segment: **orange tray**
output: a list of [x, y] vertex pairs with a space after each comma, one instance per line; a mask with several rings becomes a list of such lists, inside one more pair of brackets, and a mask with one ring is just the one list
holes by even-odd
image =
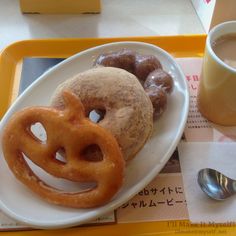
[[177, 36], [147, 37], [110, 38], [97, 38], [63, 39], [44, 39], [20, 41], [10, 45], [1, 53], [0, 58], [0, 118], [3, 116], [7, 109], [14, 100], [18, 93], [19, 83], [23, 60], [26, 57], [66, 58], [81, 51], [98, 45], [118, 41], [141, 41], [154, 44], [164, 49], [176, 57], [202, 56], [205, 42], [205, 35], [198, 35], [194, 36]]
[[[187, 35], [185, 36], [169, 36], [147, 37], [106, 38], [90, 38], [68, 39], [43, 39], [19, 41], [9, 46], [1, 52], [0, 57], [0, 118], [4, 115], [6, 111], [18, 94], [22, 68], [23, 59], [28, 57], [43, 58], [66, 58], [72, 55], [88, 48], [107, 43], [119, 41], [140, 41], [156, 45], [167, 51], [175, 57], [202, 57], [205, 45], [206, 35]], [[0, 235], [24, 235], [29, 236], [46, 235], [73, 235], [89, 236], [94, 235], [112, 236], [129, 235], [135, 236], [148, 235], [232, 235], [236, 235], [236, 226], [221, 225], [221, 226], [212, 224], [206, 225], [194, 225], [185, 219], [180, 221], [165, 221], [136, 223], [116, 224], [89, 226], [83, 226], [66, 229], [54, 230], [38, 230], [6, 232], [1, 232]]]

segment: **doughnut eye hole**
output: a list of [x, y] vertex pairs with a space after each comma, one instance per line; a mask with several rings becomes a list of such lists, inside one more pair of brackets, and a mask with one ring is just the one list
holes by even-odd
[[92, 122], [97, 123], [98, 123], [102, 120], [103, 120], [106, 113], [105, 109], [95, 109], [91, 110], [88, 114], [88, 117]]
[[65, 164], [67, 163], [66, 157], [66, 153], [64, 148], [63, 147], [61, 148], [56, 152], [55, 157], [56, 160], [60, 162], [58, 163]]
[[91, 162], [98, 162], [103, 160], [103, 156], [102, 152], [100, 148], [97, 144], [92, 144], [83, 149], [81, 153], [84, 159]]
[[47, 139], [47, 134], [45, 129], [43, 125], [39, 122], [36, 123], [31, 125], [29, 129], [30, 132], [33, 137], [34, 138], [42, 143], [46, 143]]

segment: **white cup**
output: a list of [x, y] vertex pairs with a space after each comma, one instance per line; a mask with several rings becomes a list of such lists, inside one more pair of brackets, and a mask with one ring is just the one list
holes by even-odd
[[230, 34], [236, 34], [236, 21], [230, 21], [218, 25], [211, 29], [207, 37], [202, 70], [200, 82], [198, 92], [197, 102], [199, 110], [205, 118], [213, 122], [221, 125], [225, 125], [229, 126], [236, 125], [236, 69], [228, 65], [217, 56], [213, 50], [212, 46], [216, 39], [222, 36]]

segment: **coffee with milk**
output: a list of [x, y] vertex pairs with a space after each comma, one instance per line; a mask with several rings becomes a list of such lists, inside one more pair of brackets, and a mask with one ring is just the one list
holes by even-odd
[[212, 44], [212, 48], [215, 54], [225, 63], [231, 67], [234, 67], [232, 68], [236, 69], [236, 33], [232, 33], [234, 34], [227, 34], [216, 39]]

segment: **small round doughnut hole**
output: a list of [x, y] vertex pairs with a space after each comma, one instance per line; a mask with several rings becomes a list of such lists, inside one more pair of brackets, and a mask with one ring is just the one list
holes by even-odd
[[144, 82], [146, 78], [149, 74], [150, 73], [156, 69], [161, 68], [162, 68], [160, 61], [154, 56], [152, 55], [141, 55], [137, 54], [136, 56], [135, 69], [134, 73], [138, 78], [140, 80]]
[[106, 67], [115, 67], [119, 68], [119, 60], [116, 54], [116, 53], [111, 52], [113, 53], [102, 54], [95, 60], [94, 65], [95, 66], [100, 65]]
[[155, 86], [151, 86], [147, 88], [146, 87], [145, 91], [149, 97], [152, 103], [154, 111], [153, 114], [154, 121], [155, 120], [160, 117], [163, 112], [165, 111], [167, 104], [167, 95], [165, 91], [160, 87]]
[[134, 69], [135, 63], [136, 53], [130, 50], [126, 49], [122, 49], [121, 51], [114, 52], [103, 54], [100, 55], [95, 61], [94, 65], [101, 65], [107, 67], [114, 67], [123, 69], [131, 73], [134, 73]]
[[149, 86], [156, 85], [158, 87], [160, 87], [166, 91], [167, 93], [171, 93], [173, 89], [173, 81], [172, 77], [168, 73], [161, 69], [157, 69], [153, 71], [147, 76], [145, 83], [144, 81], [144, 88], [151, 87]]

